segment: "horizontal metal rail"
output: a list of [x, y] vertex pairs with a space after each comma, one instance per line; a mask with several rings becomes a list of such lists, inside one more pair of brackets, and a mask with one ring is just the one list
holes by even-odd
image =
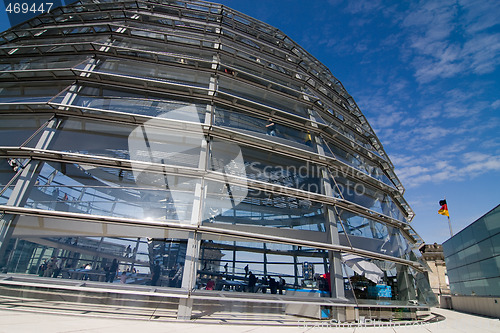
[[149, 227], [161, 228], [165, 229], [192, 232], [203, 234], [233, 237], [247, 240], [308, 247], [325, 250], [356, 254], [365, 257], [374, 259], [385, 260], [408, 266], [413, 268], [420, 272], [424, 272], [426, 268], [419, 263], [404, 259], [356, 248], [334, 244], [329, 244], [278, 236], [259, 234], [243, 231], [226, 229], [201, 225], [186, 224], [177, 222], [141, 220], [139, 219], [121, 218], [59, 211], [51, 211], [29, 208], [0, 205], [0, 212], [5, 214], [24, 215], [43, 217], [48, 217], [86, 221]]

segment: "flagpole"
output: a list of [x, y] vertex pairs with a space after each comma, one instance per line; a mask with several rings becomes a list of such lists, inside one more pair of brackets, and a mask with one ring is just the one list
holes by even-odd
[[448, 221], [450, 233], [450, 236], [453, 237], [453, 233], [450, 219], [449, 215], [448, 214]]
[[[442, 214], [442, 215], [446, 215], [448, 219], [449, 228], [450, 232], [450, 236], [453, 237], [453, 233], [452, 229], [451, 222], [449, 214], [449, 211], [446, 200], [446, 196], [444, 196], [444, 200], [442, 200], [439, 202], [442, 207], [441, 206], [442, 210], [443, 213], [441, 213], [441, 209], [438, 213]], [[444, 214], [445, 213], [447, 214]]]
[[[448, 221], [450, 232], [450, 236], [453, 237], [453, 233], [452, 229], [451, 222], [449, 214], [449, 208], [448, 211], [448, 217], [447, 215]], [[446, 196], [445, 195], [444, 200], [446, 200]]]

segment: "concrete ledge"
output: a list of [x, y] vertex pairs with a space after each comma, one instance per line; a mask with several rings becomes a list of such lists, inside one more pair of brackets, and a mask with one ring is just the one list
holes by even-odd
[[500, 318], [500, 297], [469, 296], [465, 296], [451, 295], [451, 308], [454, 310], [486, 316], [496, 318]]

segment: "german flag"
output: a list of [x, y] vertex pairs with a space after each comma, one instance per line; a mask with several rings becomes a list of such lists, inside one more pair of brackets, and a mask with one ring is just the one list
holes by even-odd
[[446, 200], [441, 200], [440, 199], [439, 204], [441, 207], [438, 212], [438, 214], [444, 215], [449, 217], [449, 214]]

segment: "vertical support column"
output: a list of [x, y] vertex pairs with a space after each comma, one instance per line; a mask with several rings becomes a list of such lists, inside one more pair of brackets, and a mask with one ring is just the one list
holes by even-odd
[[[332, 297], [337, 298], [345, 298], [344, 284], [341, 261], [341, 253], [337, 251], [329, 251], [328, 255], [330, 263], [330, 288]], [[336, 224], [336, 219], [332, 207], [326, 207], [327, 211], [326, 215], [329, 222], [329, 226], [327, 230], [329, 242], [333, 244], [340, 244], [339, 240], [338, 231]]]
[[[329, 270], [330, 276], [330, 284], [331, 296], [334, 298], [345, 298], [345, 294], [340, 252], [336, 251], [328, 251], [328, 256], [330, 264]], [[337, 245], [340, 244], [337, 225], [337, 221], [333, 207], [325, 204], [325, 222], [327, 235], [329, 243]], [[326, 196], [333, 197], [333, 190], [329, 181], [328, 182], [329, 175], [323, 167], [321, 173], [322, 183], [322, 187]], [[319, 138], [315, 137], [315, 146], [319, 155], [326, 156], [325, 152]], [[311, 126], [317, 127], [314, 115], [310, 109], [310, 119], [313, 121]]]
[[195, 232], [189, 232], [187, 245], [186, 256], [183, 272], [182, 283], [182, 288], [188, 290], [187, 298], [180, 298], [177, 315], [177, 319], [182, 320], [190, 320], [192, 314], [193, 300], [190, 296], [191, 294], [191, 290], [195, 287], [199, 253], [201, 241], [201, 235]]
[[[30, 161], [27, 166], [23, 169], [9, 198], [6, 205], [8, 206], [21, 207], [26, 203], [28, 196], [35, 184], [43, 163], [39, 161]], [[17, 223], [19, 216], [10, 214], [4, 214], [0, 220], [0, 267], [6, 267], [8, 255], [6, 252], [14, 229]], [[58, 126], [60, 122], [57, 118], [53, 118], [43, 131], [39, 140], [35, 147], [37, 149], [47, 149], [55, 135]]]
[[263, 272], [264, 276], [262, 277], [266, 278], [268, 274], [267, 267], [267, 248], [266, 243], [263, 243], [263, 266], [264, 264]]
[[[180, 298], [177, 315], [177, 319], [182, 320], [190, 320], [192, 314], [193, 300], [190, 296], [192, 290], [196, 284], [197, 273], [199, 261], [201, 242], [201, 235], [195, 231], [193, 232], [189, 232], [188, 237], [185, 262], [184, 262], [182, 282], [181, 287], [188, 291], [187, 298]], [[201, 223], [202, 210], [203, 208], [202, 199], [206, 191], [204, 189], [205, 186], [203, 178], [196, 183], [191, 218], [191, 224], [198, 225]], [[198, 167], [203, 170], [206, 170], [207, 166], [207, 157], [208, 143], [204, 138], [201, 143], [201, 147]], [[211, 114], [209, 105], [207, 107], [207, 116], [205, 119], [205, 123], [210, 122], [209, 114]]]
[[299, 280], [298, 275], [299, 277], [298, 262], [298, 258], [297, 256], [298, 248], [297, 246], [293, 246], [294, 252], [295, 252], [293, 257], [294, 261], [294, 287], [298, 287], [299, 285]]
[[236, 242], [234, 242], [233, 256], [232, 265], [232, 276], [231, 280], [235, 281], [236, 269], [236, 252], [237, 254], [236, 247]]

